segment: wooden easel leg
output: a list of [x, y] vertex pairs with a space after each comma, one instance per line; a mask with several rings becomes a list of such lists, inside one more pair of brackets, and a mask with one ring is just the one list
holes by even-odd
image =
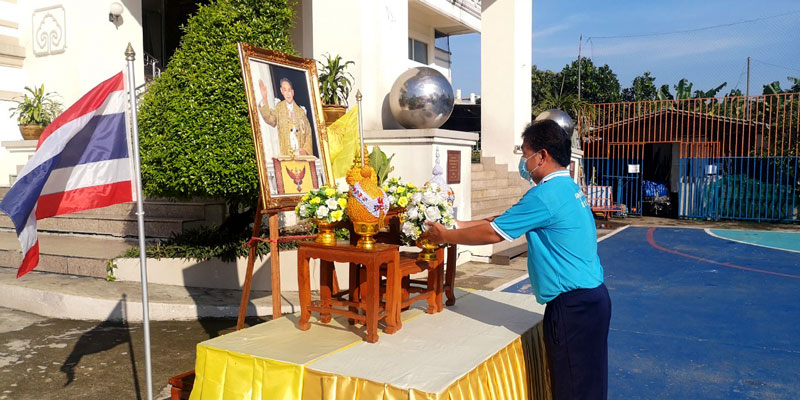
[[281, 304], [280, 273], [280, 256], [278, 247], [279, 227], [278, 213], [270, 213], [269, 219], [270, 241], [271, 276], [273, 308], [273, 320], [282, 317]]
[[[244, 285], [243, 285], [239, 311], [237, 322], [236, 330], [243, 329], [244, 325], [252, 280], [253, 271], [255, 260], [257, 256], [257, 247], [258, 243], [254, 243], [249, 249], [248, 256], [248, 261], [245, 278]], [[261, 205], [261, 199], [259, 199], [253, 226], [252, 237], [260, 237], [262, 216], [260, 205]]]

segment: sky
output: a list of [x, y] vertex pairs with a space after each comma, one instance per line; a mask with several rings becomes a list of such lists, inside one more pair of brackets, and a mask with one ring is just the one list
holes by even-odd
[[[617, 75], [622, 88], [631, 86], [632, 79], [646, 71], [656, 78], [656, 85], [669, 84], [671, 88], [683, 77], [694, 83], [693, 89], [708, 90], [726, 82], [723, 94], [737, 87], [744, 93], [746, 89], [747, 56], [751, 56], [750, 71], [750, 94], [761, 94], [764, 85], [777, 80], [784, 89], [790, 86], [786, 76], [800, 77], [800, 0], [725, 0], [689, 1], [685, 0], [655, 1], [612, 0], [588, 1], [533, 0], [532, 65], [558, 72], [567, 64], [577, 58], [579, 39], [582, 33], [582, 57], [591, 57], [595, 65], [608, 64]], [[480, 34], [470, 34], [450, 37], [453, 83], [454, 89], [461, 89], [463, 98], [472, 92], [480, 94]]]

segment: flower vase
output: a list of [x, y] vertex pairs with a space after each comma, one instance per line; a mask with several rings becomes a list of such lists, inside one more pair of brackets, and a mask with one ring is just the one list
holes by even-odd
[[425, 239], [416, 239], [416, 246], [423, 250], [418, 254], [417, 259], [419, 261], [436, 261], [437, 259], [435, 251], [439, 246], [430, 242]]
[[316, 225], [318, 229], [318, 233], [315, 242], [325, 245], [336, 246], [336, 238], [334, 228], [334, 224], [324, 220], [312, 219], [312, 222]]

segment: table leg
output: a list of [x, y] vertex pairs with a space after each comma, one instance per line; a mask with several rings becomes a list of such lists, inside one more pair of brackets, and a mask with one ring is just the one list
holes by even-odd
[[452, 306], [455, 304], [456, 300], [454, 293], [454, 279], [456, 270], [457, 252], [457, 245], [453, 244], [447, 248], [446, 266], [444, 282], [446, 289], [446, 295], [447, 299], [446, 304], [448, 306]]
[[427, 302], [428, 306], [425, 313], [431, 314], [436, 313], [438, 308], [436, 304], [437, 281], [437, 274], [436, 265], [438, 264], [438, 260], [436, 261], [426, 261], [427, 265], [427, 283], [426, 287], [427, 295]]
[[[359, 287], [359, 268], [358, 264], [353, 263], [349, 263], [349, 284], [348, 291], [349, 301], [358, 303], [360, 302]], [[359, 315], [360, 311], [359, 307], [352, 306], [348, 306], [348, 310]], [[354, 325], [356, 321], [348, 317], [348, 322], [350, 325]]]
[[395, 253], [394, 259], [392, 263], [387, 265], [386, 314], [385, 318], [387, 326], [385, 332], [389, 334], [395, 333], [402, 327], [401, 314], [401, 293], [402, 289], [401, 284], [401, 275], [399, 269], [399, 253]]
[[366, 267], [367, 272], [366, 293], [364, 297], [366, 298], [366, 326], [367, 334], [366, 341], [370, 343], [374, 343], [378, 341], [378, 336], [377, 332], [378, 324], [378, 318], [380, 295], [380, 266], [374, 262], [370, 262]]
[[309, 267], [309, 260], [300, 249], [298, 252], [298, 284], [301, 312], [301, 316], [298, 324], [300, 330], [308, 330], [310, 327], [309, 319], [311, 314], [310, 310], [311, 302]]
[[[435, 276], [435, 280], [436, 284], [434, 294], [435, 292], [435, 297], [436, 313], [443, 311], [444, 277], [444, 272], [445, 266], [443, 257], [438, 257], [438, 261], [436, 261]], [[441, 251], [441, 256], [444, 256], [444, 251]]]
[[[320, 260], [320, 293], [321, 303], [323, 308], [331, 308], [332, 291], [334, 270], [334, 263], [330, 261]], [[331, 312], [320, 312], [320, 322], [325, 323], [329, 323], [331, 320]]]

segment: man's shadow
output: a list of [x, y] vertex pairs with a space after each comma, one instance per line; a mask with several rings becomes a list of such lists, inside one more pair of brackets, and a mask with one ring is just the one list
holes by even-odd
[[127, 300], [124, 293], [121, 299], [106, 319], [82, 335], [76, 343], [71, 352], [61, 366], [60, 371], [65, 373], [67, 380], [64, 386], [68, 386], [74, 381], [76, 368], [84, 356], [105, 352], [123, 344], [127, 344], [130, 361], [133, 384], [137, 400], [142, 398], [140, 390], [133, 346], [130, 330], [127, 320]]

